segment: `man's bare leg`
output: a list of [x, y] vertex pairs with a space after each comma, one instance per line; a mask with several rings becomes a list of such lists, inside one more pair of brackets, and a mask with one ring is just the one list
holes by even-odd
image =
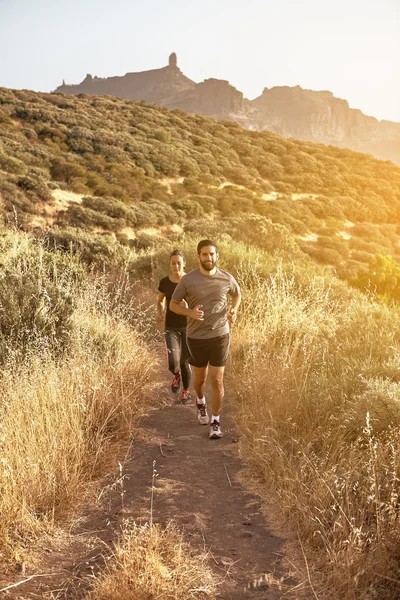
[[210, 379], [212, 390], [212, 416], [219, 416], [221, 411], [224, 398], [224, 387], [223, 383], [224, 371], [225, 367], [216, 367], [210, 365]]
[[198, 398], [200, 399], [204, 398], [205, 392], [205, 386], [208, 373], [208, 366], [200, 368], [193, 366], [193, 385]]

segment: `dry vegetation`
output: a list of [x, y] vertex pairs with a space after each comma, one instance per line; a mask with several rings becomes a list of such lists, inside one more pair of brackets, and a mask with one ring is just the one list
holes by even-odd
[[[151, 248], [162, 240], [162, 236], [150, 236], [142, 229], [181, 226], [206, 216], [258, 215], [284, 226], [298, 248], [319, 264], [329, 265], [341, 279], [349, 280], [365, 272], [376, 254], [391, 255], [399, 265], [400, 167], [350, 150], [284, 138], [271, 133], [245, 130], [235, 122], [223, 121], [109, 97], [75, 96], [0, 89], [0, 194], [6, 219], [24, 228], [35, 226], [51, 228], [50, 238], [65, 246], [80, 250], [84, 245], [86, 257], [92, 261], [110, 261], [110, 254], [123, 254], [125, 248]], [[66, 190], [75, 193], [77, 200], [60, 205], [59, 193]]]
[[[244, 302], [234, 336], [232, 369], [243, 456], [273, 497], [283, 522], [301, 542], [319, 598], [353, 600], [392, 600], [400, 596], [399, 513], [400, 371], [399, 254], [400, 168], [358, 153], [242, 130], [238, 125], [110, 98], [72, 97], [0, 90], [0, 193], [5, 221], [23, 230], [51, 215], [51, 227], [39, 242], [23, 232], [3, 228], [0, 233], [0, 392], [0, 540], [2, 557], [21, 555], [31, 539], [66, 521], [121, 456], [135, 418], [141, 413], [152, 373], [157, 367], [149, 335], [151, 318], [138, 302], [154, 298], [153, 281], [166, 272], [168, 251], [178, 245], [188, 253], [188, 269], [194, 267], [195, 245], [199, 237], [216, 236], [221, 248], [221, 266], [236, 275], [243, 288]], [[122, 597], [133, 589], [138, 598], [214, 598], [204, 556], [193, 559], [177, 530], [129, 525], [122, 535], [109, 567], [89, 600]], [[60, 207], [52, 194], [59, 189], [76, 193], [79, 200]], [[375, 299], [349, 287], [348, 283], [379, 295]]]
[[[244, 300], [233, 338], [231, 376], [236, 419], [240, 430], [242, 455], [265, 490], [265, 501], [304, 553], [310, 570], [310, 579], [318, 598], [352, 600], [392, 600], [400, 595], [400, 530], [398, 525], [400, 468], [397, 451], [400, 441], [400, 313], [398, 307], [384, 305], [341, 282], [300, 255], [293, 262], [288, 239], [271, 229], [269, 238], [257, 235], [257, 227], [265, 223], [255, 220], [246, 235], [254, 237], [253, 245], [238, 241], [234, 243], [228, 234], [217, 233], [218, 225], [204, 226], [203, 233], [217, 236], [221, 255], [220, 266], [234, 274], [242, 286]], [[188, 269], [195, 267], [195, 244], [201, 231], [194, 230], [196, 236], [188, 235], [179, 243], [188, 257]], [[166, 252], [162, 249], [152, 256], [156, 277], [167, 269]]]
[[385, 308], [364, 297], [320, 276], [305, 277], [301, 270], [274, 269], [266, 279], [253, 266], [237, 272], [245, 293], [245, 301], [234, 341], [233, 384], [236, 394], [235, 409], [242, 434], [242, 453], [258, 478], [266, 484], [266, 500], [302, 545], [311, 566], [311, 579], [322, 598], [354, 600], [369, 599], [392, 600], [400, 596], [400, 530], [398, 521], [400, 468], [397, 451], [400, 440], [400, 315], [398, 310]]
[[111, 557], [110, 566], [96, 582], [93, 590], [84, 600], [126, 600], [131, 597], [137, 600], [150, 600], [158, 598], [165, 600], [203, 600], [216, 598], [215, 578], [209, 567], [207, 554], [195, 553], [184, 540], [178, 529], [171, 523], [163, 530], [157, 525], [138, 526], [134, 523], [127, 522]]
[[[0, 526], [1, 555], [11, 558], [20, 556], [30, 539], [60, 524], [90, 498], [99, 479], [116, 468], [117, 460], [124, 455], [134, 421], [145, 407], [146, 390], [155, 385], [150, 376], [156, 367], [156, 358], [128, 322], [127, 316], [134, 320], [134, 308], [116, 302], [116, 290], [110, 295], [102, 279], [86, 276], [75, 259], [46, 252], [44, 246], [25, 235], [8, 232], [2, 237], [2, 260], [4, 269], [1, 284], [2, 323], [7, 323], [3, 315], [10, 313], [15, 315], [15, 327], [1, 328], [2, 349], [0, 424], [0, 511], [2, 516]], [[56, 330], [62, 326], [63, 336]]]

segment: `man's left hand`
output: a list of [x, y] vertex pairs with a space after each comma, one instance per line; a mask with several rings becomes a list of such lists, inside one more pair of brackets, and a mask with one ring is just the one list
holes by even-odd
[[228, 314], [228, 320], [231, 325], [232, 325], [236, 322], [237, 314], [235, 309], [233, 308], [231, 308]]

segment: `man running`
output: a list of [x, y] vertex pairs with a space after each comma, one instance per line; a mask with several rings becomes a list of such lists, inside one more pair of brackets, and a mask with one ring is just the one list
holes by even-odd
[[[212, 414], [209, 437], [214, 440], [223, 436], [220, 423], [220, 414], [224, 397], [223, 375], [229, 351], [230, 337], [230, 325], [235, 322], [238, 308], [241, 300], [240, 288], [233, 276], [217, 267], [218, 255], [217, 245], [211, 240], [207, 239], [199, 242], [197, 249], [199, 267], [182, 277], [173, 294], [170, 305], [170, 310], [187, 317], [187, 341], [194, 373], [194, 386], [197, 396], [198, 421], [203, 425], [207, 425], [209, 421], [205, 396], [205, 384], [209, 370], [212, 390]], [[227, 300], [228, 294], [232, 296], [231, 308], [228, 315]], [[180, 303], [183, 299], [187, 302], [187, 307]]]

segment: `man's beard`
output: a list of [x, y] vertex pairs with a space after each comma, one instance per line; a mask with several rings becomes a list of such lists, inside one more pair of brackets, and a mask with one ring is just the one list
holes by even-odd
[[210, 271], [214, 269], [216, 265], [216, 261], [201, 261], [200, 259], [200, 263], [203, 269], [207, 271]]

